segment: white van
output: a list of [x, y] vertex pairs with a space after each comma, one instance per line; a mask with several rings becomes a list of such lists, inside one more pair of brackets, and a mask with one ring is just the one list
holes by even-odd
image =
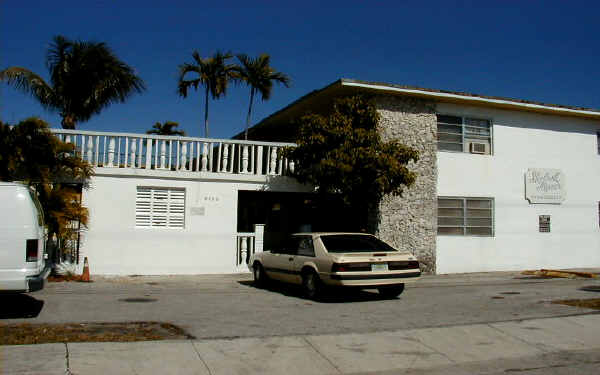
[[31, 292], [43, 289], [45, 281], [50, 271], [45, 258], [45, 236], [43, 214], [41, 206], [34, 192], [23, 184], [10, 182], [0, 182], [0, 293], [11, 292]]

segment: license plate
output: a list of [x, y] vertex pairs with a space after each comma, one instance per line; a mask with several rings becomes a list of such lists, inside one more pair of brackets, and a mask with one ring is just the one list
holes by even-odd
[[371, 265], [372, 269], [372, 271], [388, 271], [388, 264], [386, 263], [381, 263], [377, 264], [373, 264]]

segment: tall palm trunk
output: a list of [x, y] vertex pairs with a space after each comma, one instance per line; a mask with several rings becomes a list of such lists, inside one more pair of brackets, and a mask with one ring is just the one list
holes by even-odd
[[206, 87], [205, 106], [205, 137], [208, 138], [209, 136], [208, 116], [208, 110], [209, 90], [209, 86], [207, 83]]
[[247, 140], [248, 140], [248, 130], [250, 125], [251, 119], [251, 113], [253, 102], [254, 95], [255, 91], [254, 87], [251, 87], [250, 100], [249, 108], [247, 116], [244, 139]]

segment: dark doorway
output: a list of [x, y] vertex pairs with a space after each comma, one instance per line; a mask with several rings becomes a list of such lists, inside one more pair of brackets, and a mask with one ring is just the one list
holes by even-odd
[[340, 198], [333, 196], [320, 196], [310, 193], [267, 192], [259, 191], [238, 191], [238, 213], [237, 232], [254, 232], [254, 224], [265, 224], [265, 247], [267, 242], [276, 241], [289, 233], [304, 232], [319, 232], [344, 231], [348, 232], [360, 230], [352, 210], [344, 205]]

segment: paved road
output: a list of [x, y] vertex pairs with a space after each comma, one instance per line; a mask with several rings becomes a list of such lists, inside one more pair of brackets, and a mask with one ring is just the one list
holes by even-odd
[[[322, 302], [313, 302], [302, 298], [299, 290], [276, 285], [266, 290], [253, 288], [248, 274], [232, 275], [161, 277], [98, 278], [92, 283], [51, 283], [42, 292], [12, 297], [0, 296], [0, 322], [73, 322], [164, 321], [177, 324], [199, 339], [324, 334], [362, 333], [431, 327], [437, 327], [561, 316], [593, 312], [589, 310], [549, 303], [553, 300], [562, 299], [600, 297], [600, 293], [580, 290], [586, 286], [600, 283], [592, 280], [546, 279], [525, 278], [517, 273], [491, 273], [485, 274], [442, 276], [429, 276], [414, 284], [410, 284], [399, 299], [382, 300], [375, 291], [336, 293]], [[41, 304], [41, 309], [35, 318], [6, 319], [35, 314]]]
[[543, 279], [525, 278], [515, 273], [490, 273], [452, 276], [429, 276], [408, 287], [400, 299], [382, 300], [375, 292], [335, 293], [322, 302], [304, 300], [297, 289], [276, 285], [266, 290], [253, 288], [247, 275], [111, 278], [96, 278], [95, 283], [52, 283], [43, 291], [30, 295], [0, 296], [0, 323], [5, 322], [166, 321], [182, 326], [198, 339], [173, 342], [51, 344], [24, 346], [0, 346], [0, 374], [162, 374], [166, 373], [189, 374], [354, 374], [394, 375], [399, 374], [483, 374], [496, 375], [510, 373], [533, 375], [572, 374], [593, 374], [600, 366], [600, 315], [591, 310], [553, 304], [552, 300], [600, 297], [590, 286], [598, 289], [600, 282], [593, 280]]

